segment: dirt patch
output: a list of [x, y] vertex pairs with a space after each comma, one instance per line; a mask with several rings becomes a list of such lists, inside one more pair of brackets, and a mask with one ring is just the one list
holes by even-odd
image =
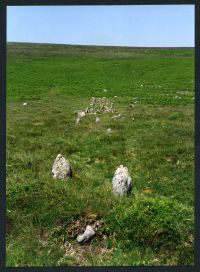
[[62, 248], [66, 251], [65, 252], [63, 256], [59, 261], [58, 259], [58, 265], [62, 265], [67, 263], [68, 265], [75, 266], [84, 266], [88, 265], [88, 259], [97, 258], [97, 257], [102, 261], [110, 257], [108, 256], [112, 253], [113, 249], [108, 249], [105, 244], [101, 243], [97, 246], [92, 245], [90, 244], [86, 244], [81, 246], [77, 244], [73, 243], [69, 243], [68, 241], [64, 243]]
[[86, 226], [89, 225], [93, 227], [96, 233], [93, 239], [100, 241], [100, 240], [104, 240], [107, 238], [108, 234], [105, 233], [104, 228], [104, 224], [103, 220], [100, 219], [97, 214], [91, 213], [86, 213], [81, 216], [68, 225], [67, 230], [67, 234], [69, 239], [76, 239], [79, 234], [84, 233]]

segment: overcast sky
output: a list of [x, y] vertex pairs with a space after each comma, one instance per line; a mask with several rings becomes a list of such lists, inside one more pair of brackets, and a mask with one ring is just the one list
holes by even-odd
[[22, 42], [47, 43], [99, 45], [145, 46], [172, 47], [194, 47], [194, 5], [154, 5], [152, 6], [144, 5], [131, 6], [64, 6], [10, 7], [7, 8], [7, 41]]

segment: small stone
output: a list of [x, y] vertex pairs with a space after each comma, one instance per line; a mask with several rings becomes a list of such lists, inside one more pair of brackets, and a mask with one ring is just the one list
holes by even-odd
[[25, 102], [21, 105], [26, 106], [29, 104]]
[[112, 119], [115, 119], [121, 117], [121, 114], [117, 114], [119, 115], [112, 116]]
[[72, 177], [72, 171], [71, 166], [70, 166], [68, 161], [60, 154], [58, 154], [55, 160], [52, 168], [52, 172], [53, 178], [58, 179], [69, 179], [67, 178]]
[[86, 117], [84, 116], [86, 115], [84, 111], [80, 111], [79, 113], [78, 111], [78, 118]]
[[78, 117], [76, 120], [76, 124], [78, 124], [80, 122], [80, 118]]
[[103, 235], [103, 239], [106, 240], [107, 238], [107, 236], [105, 235]]
[[111, 133], [112, 131], [111, 127], [110, 129], [109, 127], [107, 130], [108, 133]]
[[113, 193], [116, 195], [126, 195], [131, 192], [132, 186], [132, 180], [129, 174], [128, 169], [129, 168], [122, 166], [124, 165], [120, 165], [115, 172], [114, 177], [113, 175], [112, 183]]
[[186, 94], [189, 94], [191, 92], [187, 90], [179, 90], [175, 93], [180, 94], [184, 94], [182, 95]]
[[82, 244], [90, 240], [91, 237], [95, 235], [95, 230], [89, 225], [87, 225], [87, 226], [84, 233], [77, 236], [77, 239], [76, 239], [78, 243], [82, 243]]
[[99, 123], [100, 122], [100, 118], [98, 117], [96, 117], [96, 123]]

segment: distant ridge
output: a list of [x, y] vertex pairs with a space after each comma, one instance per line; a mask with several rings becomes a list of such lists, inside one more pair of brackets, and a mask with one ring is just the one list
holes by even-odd
[[146, 57], [144, 58], [154, 57], [158, 54], [163, 57], [172, 57], [176, 56], [179, 57], [184, 55], [186, 57], [194, 57], [194, 48], [184, 48], [156, 47], [137, 47], [115, 46], [104, 46], [82, 45], [77, 45], [57, 44], [43, 43], [39, 43], [7, 42], [7, 56], [9, 57], [13, 56], [18, 57], [38, 58], [59, 57], [91, 57], [107, 59], [114, 58], [127, 58]]
[[47, 43], [39, 43], [21, 42], [9, 42], [8, 40], [7, 44], [10, 45], [21, 45], [34, 46], [32, 45], [41, 46], [46, 46], [69, 47], [84, 48], [82, 47], [93, 48], [103, 48], [118, 49], [116, 48], [123, 49], [148, 49], [171, 50], [175, 50], [179, 49], [182, 50], [186, 49], [186, 50], [190, 49], [194, 49], [196, 47], [159, 47], [137, 46], [127, 46], [109, 45], [88, 45], [70, 44], [65, 44]]

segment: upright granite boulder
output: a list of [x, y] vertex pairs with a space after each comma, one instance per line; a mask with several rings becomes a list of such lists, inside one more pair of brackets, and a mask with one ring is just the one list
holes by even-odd
[[68, 161], [60, 154], [58, 154], [54, 162], [52, 169], [52, 176], [56, 179], [69, 179], [67, 178], [72, 177], [72, 170], [70, 165]]
[[112, 185], [113, 193], [116, 195], [122, 195], [120, 196], [126, 195], [130, 193], [132, 188], [132, 179], [129, 174], [128, 169], [129, 168], [122, 166], [124, 165], [120, 165], [116, 170], [113, 177], [112, 181]]

